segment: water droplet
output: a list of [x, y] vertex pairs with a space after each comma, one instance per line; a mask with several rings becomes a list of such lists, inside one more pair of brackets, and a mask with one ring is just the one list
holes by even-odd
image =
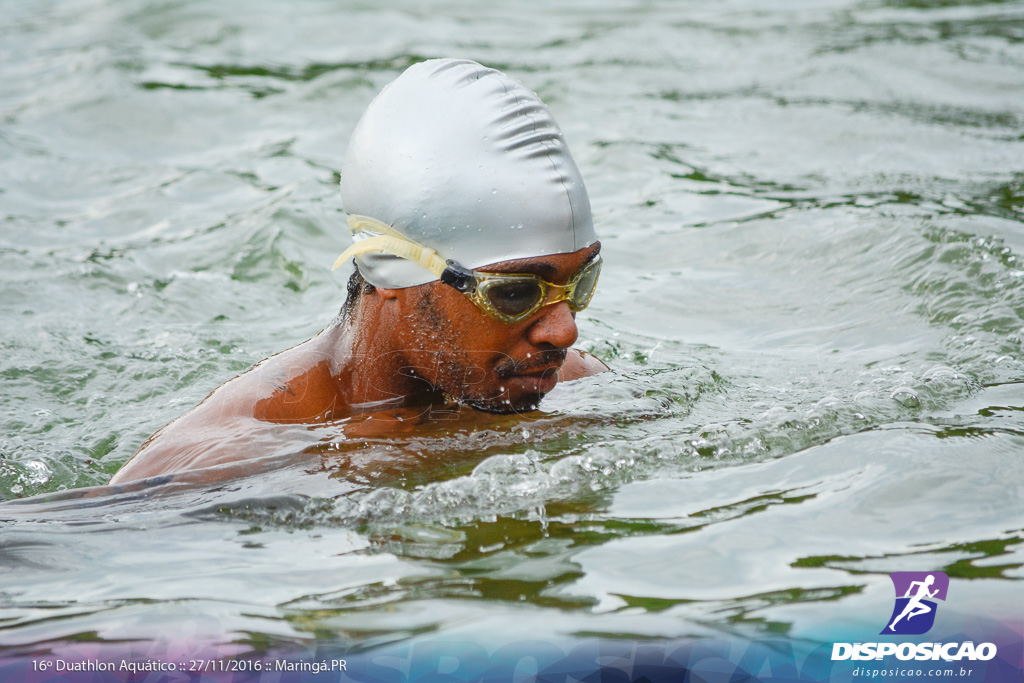
[[906, 408], [920, 408], [920, 402], [918, 397], [914, 391], [909, 387], [901, 386], [893, 390], [891, 397]]
[[41, 461], [32, 460], [24, 463], [28, 477], [28, 483], [37, 485], [44, 484], [48, 482], [52, 474], [51, 470]]

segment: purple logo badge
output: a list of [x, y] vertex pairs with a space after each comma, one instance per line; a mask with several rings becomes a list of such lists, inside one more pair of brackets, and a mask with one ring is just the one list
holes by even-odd
[[935, 600], [945, 601], [949, 584], [949, 578], [944, 572], [897, 572], [890, 574], [895, 590], [896, 597], [894, 609], [886, 627], [880, 634], [918, 635], [923, 634], [932, 628], [935, 619], [937, 607]]

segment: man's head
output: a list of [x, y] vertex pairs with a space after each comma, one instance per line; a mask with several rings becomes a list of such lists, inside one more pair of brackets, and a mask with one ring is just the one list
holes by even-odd
[[387, 86], [370, 105], [352, 135], [342, 173], [341, 188], [356, 243], [338, 262], [357, 255], [357, 270], [387, 306], [397, 307], [407, 324], [395, 334], [417, 376], [457, 399], [482, 409], [503, 412], [531, 408], [554, 386], [554, 375], [576, 337], [574, 313], [587, 305], [600, 267], [595, 261], [598, 247], [585, 186], [555, 121], [538, 97], [501, 73], [466, 60], [441, 59], [416, 64]]

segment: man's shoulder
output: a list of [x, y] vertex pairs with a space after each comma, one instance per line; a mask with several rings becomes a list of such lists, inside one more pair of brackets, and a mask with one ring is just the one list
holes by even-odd
[[608, 366], [594, 355], [575, 349], [569, 349], [565, 360], [558, 374], [559, 381], [570, 381], [597, 374], [609, 370]]

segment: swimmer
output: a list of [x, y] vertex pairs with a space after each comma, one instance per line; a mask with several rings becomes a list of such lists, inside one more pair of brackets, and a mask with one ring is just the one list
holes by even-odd
[[411, 66], [372, 101], [352, 134], [341, 174], [342, 196], [354, 244], [338, 258], [335, 268], [355, 262], [344, 304], [335, 320], [316, 337], [261, 362], [213, 391], [203, 402], [150, 437], [110, 482], [115, 484], [179, 472], [240, 463], [261, 456], [283, 425], [338, 425], [340, 438], [368, 435], [367, 429], [386, 429], [397, 421], [348, 420], [374, 406], [386, 406], [395, 417], [422, 415], [424, 405], [453, 402], [487, 413], [529, 412], [559, 383], [607, 370], [600, 360], [571, 348], [578, 336], [574, 314], [587, 306], [595, 290], [601, 261], [586, 188], [556, 122], [538, 97], [502, 73], [467, 60], [433, 59]]
[[[894, 631], [897, 623], [906, 616], [907, 622], [912, 618], [932, 611], [930, 606], [921, 601], [926, 597], [934, 597], [939, 591], [937, 587], [934, 592], [928, 590], [935, 580], [934, 575], [929, 574], [924, 581], [915, 581], [910, 584], [904, 598], [910, 598], [902, 612], [892, 621], [888, 628], [889, 631]], [[917, 586], [917, 594], [911, 595]]]

